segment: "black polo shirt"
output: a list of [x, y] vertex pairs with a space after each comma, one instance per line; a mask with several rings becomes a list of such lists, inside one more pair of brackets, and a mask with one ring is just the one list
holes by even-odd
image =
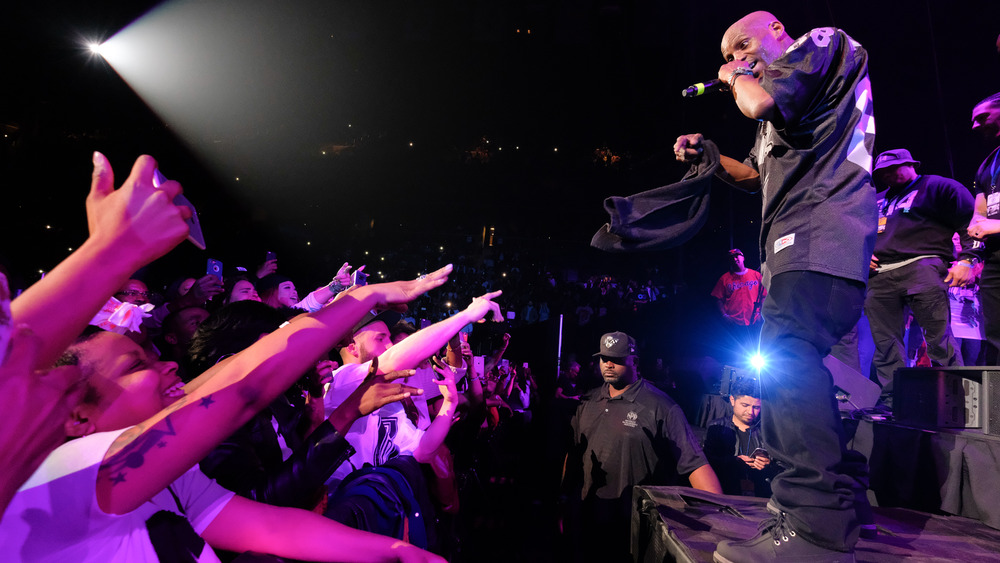
[[667, 395], [645, 380], [639, 379], [622, 394], [614, 398], [609, 396], [609, 383], [593, 390], [584, 397], [572, 421], [575, 441], [582, 451], [583, 473], [582, 499], [592, 495], [604, 499], [619, 499], [636, 484], [676, 485], [681, 475], [686, 475], [708, 463], [680, 407]]

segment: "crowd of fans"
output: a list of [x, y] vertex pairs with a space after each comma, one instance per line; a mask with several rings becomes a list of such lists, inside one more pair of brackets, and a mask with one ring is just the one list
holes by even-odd
[[[499, 551], [493, 544], [497, 534], [509, 533], [526, 503], [555, 507], [562, 453], [563, 434], [583, 390], [600, 384], [596, 360], [582, 368], [570, 353], [559, 379], [548, 369], [541, 385], [529, 362], [504, 356], [512, 333], [566, 314], [566, 322], [584, 328], [606, 315], [635, 310], [659, 297], [660, 287], [603, 275], [580, 281], [533, 268], [516, 253], [486, 252], [402, 282], [367, 283], [395, 278], [394, 271], [347, 263], [303, 296], [273, 256], [254, 269], [223, 270], [210, 262], [207, 275], [179, 275], [168, 281], [141, 280], [136, 273], [186, 239], [188, 210], [171, 202], [181, 188], [175, 181], [153, 188], [154, 159], [140, 156], [123, 186], [115, 190], [108, 160], [95, 152], [95, 169], [87, 210], [90, 238], [46, 276], [13, 298], [2, 279], [4, 358], [0, 376], [8, 422], [1, 437], [5, 459], [1, 552], [5, 559], [90, 558], [129, 560], [154, 555], [162, 560], [200, 560], [212, 549], [224, 559], [239, 560], [248, 551], [293, 559], [381, 561], [487, 560], [505, 557], [536, 539], [521, 528]], [[554, 517], [539, 523], [538, 534], [555, 537]], [[64, 483], [75, 488], [70, 500], [62, 499]], [[487, 330], [475, 321], [505, 322]], [[410, 303], [406, 315], [390, 312]]]

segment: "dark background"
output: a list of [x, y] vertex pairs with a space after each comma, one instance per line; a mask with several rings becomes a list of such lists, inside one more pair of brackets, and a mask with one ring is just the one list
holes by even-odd
[[[755, 124], [741, 115], [726, 93], [686, 100], [678, 94], [687, 84], [713, 78], [720, 63], [719, 42], [727, 26], [753, 8], [773, 11], [794, 37], [820, 26], [840, 26], [869, 50], [877, 129], [876, 151], [906, 146], [923, 165], [922, 171], [954, 177], [966, 184], [989, 149], [968, 131], [973, 103], [1000, 89], [1000, 64], [996, 44], [1000, 7], [993, 1], [771, 1], [749, 6], [733, 2], [638, 1], [337, 2], [288, 4], [311, 17], [301, 36], [311, 51], [300, 59], [257, 62], [312, 73], [317, 91], [304, 93], [292, 114], [261, 112], [211, 122], [204, 137], [182, 139], [108, 66], [81, 47], [85, 39], [110, 36], [155, 6], [156, 2], [7, 2], [0, 9], [4, 30], [0, 37], [0, 180], [3, 196], [0, 259], [21, 288], [58, 262], [85, 238], [84, 200], [89, 184], [91, 151], [100, 150], [110, 158], [120, 183], [138, 154], [153, 154], [167, 176], [180, 181], [199, 212], [209, 248], [205, 253], [186, 243], [152, 268], [152, 279], [202, 271], [207, 256], [254, 269], [268, 249], [278, 253], [282, 272], [295, 277], [301, 289], [327, 280], [342, 262], [368, 263], [413, 245], [441, 249], [439, 259], [394, 274], [410, 276], [481, 248], [484, 229], [494, 226], [498, 244], [530, 254], [542, 270], [646, 276], [654, 264], [666, 281], [708, 290], [726, 266], [726, 249], [737, 245], [746, 251], [748, 266], [755, 268], [760, 197], [715, 190], [710, 221], [699, 235], [679, 249], [640, 255], [610, 255], [588, 248], [590, 237], [608, 219], [601, 202], [609, 195], [625, 195], [678, 180], [686, 168], [672, 160], [670, 148], [678, 134], [700, 131], [717, 142], [724, 153], [741, 159], [751, 147]], [[266, 20], [242, 33], [266, 41], [275, 27], [290, 23]], [[243, 2], [233, 9], [282, 8], [279, 2]], [[268, 91], [267, 72], [256, 87]], [[620, 158], [612, 165], [602, 159], [607, 153]]]

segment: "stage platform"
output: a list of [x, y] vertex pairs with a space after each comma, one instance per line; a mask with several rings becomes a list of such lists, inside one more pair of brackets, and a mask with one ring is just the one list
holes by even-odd
[[[766, 510], [766, 499], [711, 494], [685, 487], [647, 487], [634, 487], [633, 493], [632, 552], [635, 562], [710, 562], [717, 543], [729, 539], [744, 539], [756, 535], [758, 523], [770, 516]], [[879, 534], [876, 539], [858, 541], [856, 552], [857, 562], [927, 562], [956, 561], [975, 562], [1000, 561], [1000, 532], [975, 519], [958, 516], [934, 515], [910, 509], [877, 507], [873, 509]], [[994, 490], [992, 501], [997, 503], [998, 491]]]
[[853, 438], [849, 445], [868, 457], [871, 475], [870, 489], [874, 493], [873, 504], [883, 507], [900, 507], [931, 513], [945, 513], [977, 520], [1000, 531], [1000, 437], [985, 434], [979, 429], [922, 429], [886, 422], [844, 421], [849, 433]]

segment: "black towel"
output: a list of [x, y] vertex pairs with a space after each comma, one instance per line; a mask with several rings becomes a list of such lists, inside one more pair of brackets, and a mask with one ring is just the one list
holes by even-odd
[[606, 199], [604, 205], [612, 221], [604, 226], [592, 237], [591, 246], [609, 252], [655, 251], [677, 246], [691, 239], [703, 226], [708, 216], [709, 198], [712, 178], [719, 166], [719, 150], [713, 142], [705, 140], [703, 144], [704, 149], [701, 160], [693, 166], [680, 182], [656, 188], [625, 197], [612, 196]]

